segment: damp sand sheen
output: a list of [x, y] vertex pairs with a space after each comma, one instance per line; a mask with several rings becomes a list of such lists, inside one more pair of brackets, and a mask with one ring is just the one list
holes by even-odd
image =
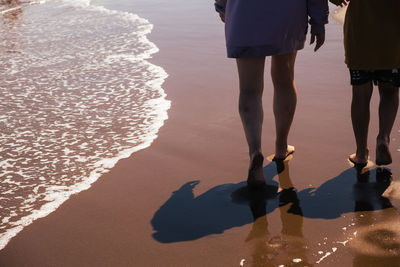
[[0, 249], [4, 248], [10, 239], [36, 219], [46, 216], [56, 209], [72, 195], [87, 189], [103, 174], [115, 165], [120, 159], [129, 157], [132, 153], [150, 146], [167, 117], [170, 102], [161, 86], [168, 75], [162, 68], [146, 61], [159, 49], [145, 37], [152, 29], [150, 22], [132, 13], [109, 10], [101, 6], [96, 6], [85, 0], [66, 0], [60, 1], [36, 2], [12, 9], [20, 11], [10, 16], [11, 10], [3, 9], [0, 15], [0, 82], [0, 130]]

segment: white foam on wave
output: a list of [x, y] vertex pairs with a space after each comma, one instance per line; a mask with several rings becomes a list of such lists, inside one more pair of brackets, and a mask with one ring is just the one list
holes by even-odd
[[91, 2], [91, 0], [62, 0], [62, 2], [69, 6], [80, 7], [86, 7], [90, 6]]
[[27, 6], [39, 4], [43, 4], [48, 1], [52, 1], [50, 0], [38, 0], [36, 1], [31, 1], [23, 2], [17, 5], [12, 5], [9, 7], [5, 7], [4, 9], [0, 9], [0, 14], [4, 14], [17, 10], [21, 9]]
[[[60, 3], [52, 0], [46, 5], [27, 11], [24, 25], [19, 27], [0, 27], [0, 35], [4, 36], [4, 41], [0, 41], [0, 60], [5, 63], [2, 71], [0, 66], [0, 79], [5, 83], [0, 86], [3, 93], [0, 100], [4, 105], [0, 106], [0, 186], [0, 209], [2, 220], [0, 224], [0, 249], [4, 248], [11, 238], [35, 220], [46, 216], [55, 210], [72, 195], [87, 189], [121, 159], [129, 157], [135, 152], [150, 146], [167, 118], [170, 104], [161, 86], [168, 75], [162, 68], [145, 61], [159, 49], [145, 37], [154, 27], [148, 21], [132, 13], [109, 10], [103, 7], [91, 5], [89, 0], [65, 0]], [[63, 8], [65, 18], [59, 18], [59, 10], [57, 14], [58, 22], [48, 23], [52, 11]], [[47, 16], [43, 19], [41, 8], [47, 8]], [[16, 53], [2, 53], [1, 51], [16, 51]]]

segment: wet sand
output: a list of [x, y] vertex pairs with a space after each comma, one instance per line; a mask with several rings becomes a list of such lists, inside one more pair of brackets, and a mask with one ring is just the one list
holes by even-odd
[[[289, 141], [297, 148], [294, 156], [284, 167], [265, 161], [265, 172], [269, 185], [262, 193], [250, 195], [243, 187], [247, 172], [248, 158], [245, 140], [237, 109], [238, 92], [235, 61], [225, 58], [223, 28], [210, 3], [192, 1], [183, 5], [180, 1], [154, 1], [150, 4], [143, 0], [132, 3], [116, 1], [109, 5], [114, 9], [129, 9], [152, 22], [155, 26], [149, 37], [161, 50], [151, 61], [165, 69], [169, 75], [163, 87], [172, 103], [168, 118], [151, 147], [133, 154], [129, 159], [122, 160], [108, 173], [104, 175], [88, 190], [74, 196], [46, 218], [39, 219], [21, 232], [0, 253], [0, 266], [277, 266], [281, 265], [362, 266], [397, 266], [400, 258], [400, 230], [398, 226], [400, 201], [396, 185], [400, 175], [399, 158], [400, 138], [398, 120], [394, 126], [391, 144], [394, 163], [390, 166], [393, 177], [389, 198], [380, 197], [390, 184], [380, 172], [376, 179], [376, 166], [371, 166], [370, 172], [362, 175], [357, 183], [357, 175], [346, 159], [355, 149], [349, 114], [351, 93], [348, 72], [344, 64], [341, 25], [331, 20], [327, 28], [327, 43], [316, 55], [309, 46], [298, 54], [296, 66], [296, 82], [298, 89], [298, 105]], [[266, 70], [264, 109], [263, 149], [265, 156], [272, 154], [274, 145], [274, 125], [272, 111], [272, 86]], [[378, 95], [375, 89], [371, 105], [370, 144], [371, 160], [374, 160]], [[292, 182], [297, 191], [286, 190]]]

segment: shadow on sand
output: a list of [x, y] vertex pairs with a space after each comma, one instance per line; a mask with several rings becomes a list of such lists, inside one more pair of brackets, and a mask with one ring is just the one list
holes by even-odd
[[[333, 219], [350, 212], [379, 210], [392, 207], [390, 201], [382, 195], [391, 183], [391, 172], [387, 169], [358, 170], [354, 168], [349, 168], [336, 177], [329, 180], [317, 188], [308, 188], [298, 192], [293, 186], [290, 179], [288, 161], [285, 162], [272, 162], [263, 168], [267, 185], [262, 189], [254, 191], [249, 191], [245, 182], [219, 185], [200, 195], [195, 197], [192, 191], [200, 181], [192, 181], [185, 184], [173, 194], [157, 211], [151, 221], [154, 231], [153, 238], [162, 243], [167, 243], [194, 240], [208, 235], [221, 233], [228, 229], [253, 223], [253, 230], [258, 219], [275, 210], [280, 208], [283, 231], [293, 236], [302, 236], [302, 217], [312, 218]], [[293, 218], [298, 218], [299, 223], [293, 228]], [[291, 217], [290, 221], [285, 220], [286, 214], [297, 215]], [[273, 180], [274, 176], [278, 176], [279, 183]], [[251, 232], [248, 238], [252, 238]]]

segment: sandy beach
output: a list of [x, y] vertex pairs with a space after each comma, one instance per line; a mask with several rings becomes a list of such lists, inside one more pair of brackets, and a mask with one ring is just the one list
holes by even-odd
[[[111, 9], [135, 13], [151, 22], [155, 26], [147, 38], [160, 49], [149, 61], [165, 70], [169, 75], [162, 86], [171, 104], [167, 118], [150, 147], [134, 153], [129, 158], [120, 160], [109, 172], [103, 175], [87, 190], [74, 195], [48, 216], [37, 220], [25, 228], [0, 251], [0, 266], [290, 266], [400, 266], [399, 186], [400, 166], [400, 127], [397, 119], [392, 133], [391, 148], [394, 163], [390, 167], [393, 181], [389, 180], [389, 169], [379, 170], [371, 163], [368, 170], [360, 176], [347, 160], [348, 155], [354, 152], [355, 146], [350, 117], [351, 92], [348, 71], [345, 66], [342, 39], [342, 25], [331, 18], [326, 30], [326, 43], [316, 54], [308, 43], [305, 49], [298, 52], [295, 75], [298, 92], [298, 104], [289, 140], [297, 149], [293, 157], [281, 167], [266, 159], [264, 171], [268, 186], [261, 194], [250, 195], [245, 186], [248, 164], [247, 147], [237, 108], [239, 92], [235, 61], [226, 58], [223, 27], [210, 1], [150, 1], [100, 0], [92, 3]], [[266, 158], [273, 153], [275, 136], [272, 109], [272, 85], [269, 73], [270, 59], [268, 59], [265, 73], [263, 147]], [[369, 141], [372, 163], [375, 158], [375, 141], [378, 124], [378, 95], [375, 89], [371, 106], [371, 117]], [[295, 187], [296, 191], [285, 190], [291, 185]], [[336, 7], [330, 6], [332, 13]]]

